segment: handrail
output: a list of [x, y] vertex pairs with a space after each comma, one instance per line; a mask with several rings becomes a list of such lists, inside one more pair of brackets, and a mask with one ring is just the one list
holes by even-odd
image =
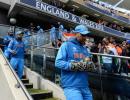
[[6, 58], [3, 53], [1, 49], [0, 50], [0, 51], [5, 60], [9, 66], [9, 68], [17, 81], [17, 85], [16, 83], [17, 88], [20, 88], [20, 86], [26, 96], [28, 100], [34, 100], [32, 98], [25, 88], [25, 87], [18, 77], [15, 72]]
[[[95, 53], [91, 52], [91, 55], [104, 56], [117, 58], [128, 59], [130, 59], [130, 57], [124, 56], [112, 55], [99, 53]], [[59, 50], [59, 48], [52, 47], [42, 46], [32, 45], [30, 46], [39, 47], [32, 50], [34, 50], [42, 48], [49, 49]], [[31, 49], [30, 51], [32, 51]]]
[[0, 26], [4, 26], [9, 27], [12, 25], [0, 24]]
[[[27, 36], [31, 36], [38, 35], [36, 31], [30, 33], [34, 33]], [[51, 29], [47, 29], [49, 30], [45, 30], [44, 29], [43, 34], [47, 32], [50, 32]], [[58, 29], [57, 27], [56, 30]]]
[[124, 59], [130, 59], [130, 57], [124, 56], [112, 55], [99, 53], [91, 53], [92, 55], [103, 56], [111, 57]]

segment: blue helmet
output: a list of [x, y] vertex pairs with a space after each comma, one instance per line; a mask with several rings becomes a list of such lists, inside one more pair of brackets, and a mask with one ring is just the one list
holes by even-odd
[[87, 30], [89, 29], [84, 25], [77, 25], [75, 28], [74, 32], [77, 33], [79, 33], [83, 35], [86, 35], [91, 32]]

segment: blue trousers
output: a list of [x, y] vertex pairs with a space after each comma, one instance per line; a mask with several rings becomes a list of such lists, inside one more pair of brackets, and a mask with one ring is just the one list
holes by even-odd
[[89, 89], [90, 88], [75, 88], [71, 87], [73, 88], [64, 88], [64, 93], [66, 97], [66, 100], [93, 100], [92, 95], [92, 94]]
[[17, 73], [20, 79], [21, 79], [23, 75], [24, 65], [24, 59], [22, 58], [16, 58], [12, 57], [10, 61], [10, 63], [14, 70], [18, 69], [17, 70]]
[[9, 53], [8, 52], [4, 52], [5, 57], [8, 58], [9, 58]]
[[11, 54], [10, 53], [7, 48], [6, 50], [5, 48], [4, 54], [7, 59], [9, 59]]
[[112, 72], [112, 63], [103, 63], [104, 68], [110, 73]]

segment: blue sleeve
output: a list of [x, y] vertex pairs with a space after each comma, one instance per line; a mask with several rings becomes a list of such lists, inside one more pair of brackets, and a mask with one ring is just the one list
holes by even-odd
[[14, 41], [13, 40], [11, 41], [10, 42], [8, 46], [8, 50], [11, 51], [13, 49]]
[[66, 70], [70, 70], [70, 62], [66, 59], [69, 59], [67, 57], [68, 53], [67, 46], [68, 48], [67, 43], [68, 42], [64, 42], [60, 48], [59, 49], [55, 62], [55, 66], [61, 69]]
[[8, 45], [9, 42], [8, 37], [4, 37], [4, 39], [3, 43], [6, 45]]

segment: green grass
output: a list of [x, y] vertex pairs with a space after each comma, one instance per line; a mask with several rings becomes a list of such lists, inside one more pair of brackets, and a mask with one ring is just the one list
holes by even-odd
[[46, 90], [34, 89], [28, 89], [29, 93], [46, 93], [51, 91]]
[[40, 99], [43, 100], [58, 100], [60, 99], [53, 98], [50, 98], [46, 99]]

